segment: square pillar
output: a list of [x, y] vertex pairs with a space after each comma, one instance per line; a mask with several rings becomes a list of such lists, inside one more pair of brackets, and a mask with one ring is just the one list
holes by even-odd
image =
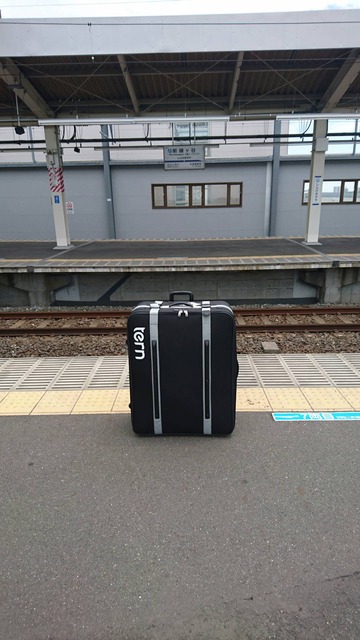
[[307, 211], [307, 225], [305, 239], [305, 244], [319, 244], [319, 234], [321, 210], [321, 205], [322, 187], [325, 163], [325, 153], [328, 147], [327, 130], [328, 120], [314, 120], [314, 130], [311, 163], [308, 206]]
[[70, 239], [66, 207], [65, 188], [64, 183], [62, 163], [61, 152], [59, 140], [58, 129], [56, 126], [45, 126], [46, 158], [50, 184], [51, 201], [54, 219], [56, 239], [56, 247], [53, 249], [66, 249], [72, 247]]

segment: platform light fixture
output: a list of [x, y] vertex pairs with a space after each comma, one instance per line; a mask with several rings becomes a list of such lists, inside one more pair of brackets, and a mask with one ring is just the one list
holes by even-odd
[[48, 119], [38, 119], [38, 126], [74, 126], [79, 125], [83, 126], [90, 125], [112, 124], [116, 125], [137, 124], [148, 124], [202, 122], [239, 122], [249, 120], [293, 120], [342, 119], [356, 119], [360, 118], [360, 114], [356, 113], [345, 113], [315, 113], [269, 114], [241, 114], [241, 113], [225, 116], [208, 116], [205, 114], [202, 116], [171, 116], [131, 117], [105, 117], [83, 118], [76, 117]]
[[167, 117], [162, 116], [156, 117], [114, 117], [76, 118], [40, 119], [38, 121], [38, 126], [73, 126], [100, 125], [104, 124], [113, 125], [124, 125], [128, 124], [132, 125], [137, 124], [151, 124], [191, 122], [210, 122], [214, 121], [221, 122], [228, 122], [231, 117], [229, 116], [205, 116], [190, 116], [186, 117], [182, 116], [176, 117], [177, 116]]
[[17, 124], [15, 127], [15, 131], [17, 135], [22, 135], [25, 133], [25, 129], [21, 126], [20, 119], [19, 109], [18, 102], [18, 97], [16, 91], [15, 93], [16, 110], [17, 118]]
[[309, 113], [287, 114], [280, 114], [276, 115], [276, 120], [317, 120], [340, 119], [360, 119], [360, 113], [345, 113]]

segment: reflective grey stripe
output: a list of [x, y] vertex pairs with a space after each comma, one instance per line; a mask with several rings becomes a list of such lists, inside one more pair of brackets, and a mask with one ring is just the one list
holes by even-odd
[[223, 308], [227, 310], [232, 313], [234, 313], [233, 312], [230, 306], [228, 305], [217, 304], [213, 304], [212, 307], [213, 308]]
[[[212, 431], [211, 392], [211, 314], [210, 301], [202, 301], [202, 348], [203, 370], [203, 432], [207, 435], [211, 435]], [[206, 342], [207, 344], [207, 355], [209, 359], [208, 364], [208, 381], [206, 378]]]
[[[150, 348], [153, 343], [156, 343], [155, 356], [151, 347], [150, 349], [151, 357], [152, 384], [153, 406], [153, 414], [154, 434], [162, 434], [161, 402], [160, 383], [160, 372], [159, 349], [158, 320], [158, 315], [161, 302], [157, 302], [150, 305]], [[156, 415], [155, 407], [158, 407], [158, 415]], [[154, 362], [154, 357], [156, 358], [156, 362]], [[155, 381], [154, 375], [156, 375], [156, 379]]]

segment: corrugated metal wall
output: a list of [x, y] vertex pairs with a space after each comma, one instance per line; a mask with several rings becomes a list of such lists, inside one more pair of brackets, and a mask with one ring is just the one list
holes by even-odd
[[[284, 161], [280, 163], [279, 186], [279, 192], [276, 221], [276, 235], [289, 236], [303, 236], [305, 232], [307, 219], [307, 206], [302, 204], [302, 192], [304, 180], [309, 180], [310, 167], [308, 161], [300, 161]], [[360, 235], [360, 204], [322, 204], [321, 209], [320, 235]], [[353, 161], [327, 159], [325, 165], [324, 180], [360, 179], [360, 163], [358, 159]]]
[[[202, 171], [164, 171], [162, 165], [112, 165], [113, 194], [117, 237], [123, 239], [168, 239], [243, 237], [264, 237], [266, 212], [270, 203], [266, 201], [268, 174], [266, 161], [210, 164]], [[55, 234], [46, 167], [12, 167], [0, 168], [0, 236], [1, 240], [14, 239], [55, 239]], [[105, 190], [102, 165], [65, 166], [64, 172], [67, 200], [74, 203], [75, 214], [69, 216], [71, 240], [90, 239], [105, 239], [109, 237]], [[169, 183], [193, 183], [236, 182], [243, 182], [243, 206], [239, 208], [169, 209], [152, 210], [151, 185]], [[281, 161], [280, 170], [278, 203], [275, 232], [279, 236], [303, 236], [306, 228], [307, 207], [301, 204], [303, 181], [309, 178], [309, 160]], [[323, 205], [321, 216], [321, 235], [358, 235], [360, 231], [359, 204], [353, 205]], [[359, 160], [326, 160], [325, 179], [360, 178]]]
[[[264, 235], [264, 219], [266, 163], [252, 164], [242, 164], [217, 165], [209, 166], [205, 170], [191, 171], [164, 171], [161, 166], [145, 167], [112, 167], [114, 201], [116, 214], [116, 225], [118, 236], [122, 238], [163, 239], [211, 238], [258, 236]], [[239, 208], [152, 209], [151, 192], [151, 184], [180, 184], [197, 183], [230, 182], [243, 182], [243, 206]]]
[[[26, 240], [30, 239], [47, 240], [55, 240], [55, 231], [50, 196], [48, 174], [45, 166], [36, 167], [0, 168], [0, 236], [2, 240], [11, 239]], [[102, 166], [88, 167], [65, 167], [64, 172], [67, 201], [74, 202], [75, 215], [69, 215], [69, 224], [71, 239], [96, 238], [104, 239], [108, 237], [108, 226], [106, 216], [106, 200]]]

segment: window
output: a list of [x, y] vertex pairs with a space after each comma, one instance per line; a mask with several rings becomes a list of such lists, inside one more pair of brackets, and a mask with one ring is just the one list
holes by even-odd
[[188, 184], [152, 185], [152, 204], [153, 208], [190, 208], [213, 207], [242, 207], [242, 183], [209, 183], [207, 184]]
[[173, 145], [192, 145], [199, 144], [205, 146], [205, 157], [210, 157], [210, 150], [206, 145], [210, 142], [208, 141], [209, 133], [209, 123], [205, 121], [203, 122], [197, 122], [173, 123]]
[[[322, 186], [322, 191], [321, 204], [353, 204], [360, 203], [360, 180], [350, 179], [339, 180], [324, 180]], [[303, 205], [308, 204], [309, 194], [309, 181], [304, 181], [303, 188], [303, 198], [302, 203]]]
[[189, 185], [168, 185], [166, 192], [167, 207], [189, 207]]
[[330, 204], [333, 203], [340, 203], [341, 187], [341, 180], [335, 181], [323, 181], [322, 190], [322, 195], [321, 202]]
[[[360, 128], [360, 119], [336, 119], [330, 118], [328, 121], [327, 138], [329, 142], [328, 150], [326, 151], [326, 155], [355, 155], [359, 153], [360, 149], [360, 145], [356, 143], [356, 137], [355, 132], [359, 132]], [[288, 140], [288, 155], [310, 155], [312, 148], [312, 137], [307, 136], [313, 133], [314, 126], [314, 122], [310, 120], [300, 120], [289, 121], [289, 133], [291, 136]]]
[[[181, 140], [175, 140], [173, 144], [205, 144], [209, 141], [207, 140], [209, 133], [209, 122], [191, 122], [187, 123], [173, 123], [173, 138], [181, 138]], [[196, 140], [200, 137], [200, 140]]]
[[355, 188], [355, 181], [344, 181], [343, 184], [343, 188], [342, 201], [348, 203], [346, 202], [352, 203], [354, 202]]

